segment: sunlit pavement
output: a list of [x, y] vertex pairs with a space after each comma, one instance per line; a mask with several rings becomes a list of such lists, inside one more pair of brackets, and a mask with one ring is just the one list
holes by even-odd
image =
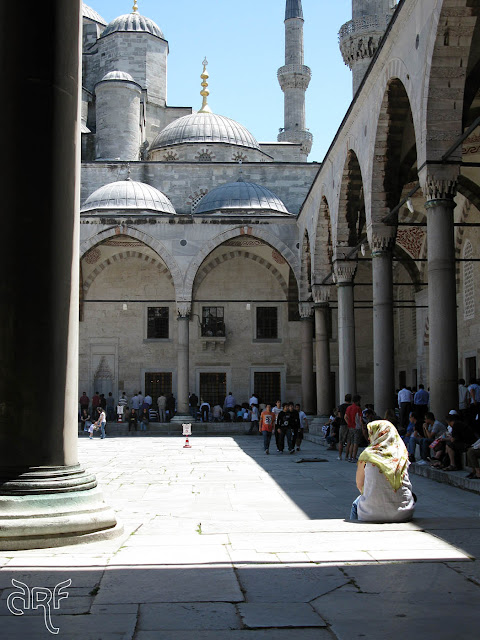
[[392, 525], [370, 525], [346, 521], [355, 496], [355, 465], [336, 459], [336, 453], [310, 442], [303, 443], [301, 452], [277, 454], [273, 442], [269, 456], [264, 454], [261, 437], [194, 437], [190, 438], [191, 449], [184, 449], [185, 438], [108, 438], [104, 440], [79, 439], [80, 462], [96, 474], [106, 501], [114, 507], [126, 533], [116, 540], [45, 550], [1, 552], [0, 565], [0, 638], [49, 638], [43, 609], [22, 607], [24, 615], [11, 614], [12, 578], [30, 587], [53, 587], [71, 578], [68, 597], [51, 604], [51, 627], [60, 629], [57, 637], [87, 640], [109, 639], [212, 640], [271, 640], [394, 639], [407, 636], [438, 640], [476, 637], [480, 625], [480, 567], [480, 496], [413, 475], [412, 480], [419, 502], [413, 523]]

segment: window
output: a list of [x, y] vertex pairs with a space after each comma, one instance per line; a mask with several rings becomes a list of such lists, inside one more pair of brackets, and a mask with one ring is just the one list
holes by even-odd
[[278, 311], [276, 307], [257, 307], [256, 338], [260, 340], [269, 339], [278, 339]]
[[157, 398], [162, 394], [169, 395], [172, 391], [172, 372], [147, 372], [145, 375], [145, 395], [150, 395], [152, 398], [155, 406]]
[[169, 307], [148, 307], [147, 332], [147, 339], [169, 339]]
[[202, 333], [202, 337], [225, 337], [224, 308], [222, 307], [202, 307], [202, 323], [201, 327]]
[[226, 373], [200, 373], [200, 401], [207, 401], [213, 409], [213, 406], [218, 403], [222, 406], [226, 395]]
[[273, 406], [278, 399], [281, 399], [281, 376], [280, 372], [254, 372], [254, 391], [260, 402], [269, 403]]

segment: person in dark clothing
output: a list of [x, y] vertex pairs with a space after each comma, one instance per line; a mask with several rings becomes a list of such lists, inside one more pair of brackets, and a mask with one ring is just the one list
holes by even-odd
[[341, 404], [338, 408], [340, 415], [340, 419], [338, 447], [339, 454], [338, 459], [342, 461], [343, 448], [347, 440], [348, 428], [345, 416], [347, 408], [352, 404], [352, 394], [345, 394], [345, 402]]
[[276, 432], [277, 436], [276, 440], [279, 453], [283, 454], [284, 449], [285, 437], [289, 428], [290, 418], [289, 407], [288, 403], [283, 403], [282, 410], [278, 415], [276, 423]]
[[192, 394], [191, 392], [189, 399], [190, 413], [194, 421], [195, 419], [196, 421], [198, 407], [198, 403], [199, 401], [197, 395], [193, 392]]
[[172, 392], [171, 392], [167, 398], [166, 404], [167, 422], [171, 422], [169, 421], [174, 417], [175, 413], [175, 404], [176, 406], [175, 399]]
[[138, 417], [135, 409], [132, 408], [130, 413], [129, 422], [129, 433], [133, 428], [136, 432], [137, 431], [138, 427]]
[[300, 425], [300, 421], [299, 412], [296, 410], [293, 402], [289, 403], [288, 411], [290, 414], [289, 428], [287, 431], [287, 441], [290, 454], [293, 454], [295, 450], [295, 446]]
[[446, 471], [457, 471], [461, 466], [461, 456], [476, 440], [476, 434], [470, 426], [458, 419], [458, 415], [454, 414], [449, 414], [446, 419], [449, 429], [449, 436], [446, 442], [446, 453], [448, 456], [450, 464], [443, 469]]

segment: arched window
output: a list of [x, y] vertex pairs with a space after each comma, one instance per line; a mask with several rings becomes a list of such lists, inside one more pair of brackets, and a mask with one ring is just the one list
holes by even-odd
[[[474, 272], [474, 262], [463, 262], [463, 285], [464, 307], [464, 319], [466, 320], [473, 319], [475, 315], [475, 295]], [[466, 241], [463, 251], [463, 259], [468, 260], [473, 258], [473, 248], [470, 241]]]

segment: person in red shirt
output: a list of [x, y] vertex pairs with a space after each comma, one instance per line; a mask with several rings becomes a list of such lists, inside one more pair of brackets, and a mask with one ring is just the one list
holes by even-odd
[[353, 403], [346, 409], [345, 418], [348, 428], [347, 438], [346, 459], [349, 462], [357, 462], [357, 454], [359, 445], [362, 435], [362, 422], [361, 397], [358, 395], [353, 395]]
[[269, 448], [272, 435], [275, 424], [276, 414], [272, 412], [270, 404], [267, 404], [265, 409], [261, 413], [259, 425], [259, 430], [263, 435], [263, 439], [265, 454], [269, 455]]
[[100, 405], [101, 400], [100, 399], [99, 393], [100, 392], [96, 391], [92, 398], [92, 414], [97, 417], [97, 409]]

